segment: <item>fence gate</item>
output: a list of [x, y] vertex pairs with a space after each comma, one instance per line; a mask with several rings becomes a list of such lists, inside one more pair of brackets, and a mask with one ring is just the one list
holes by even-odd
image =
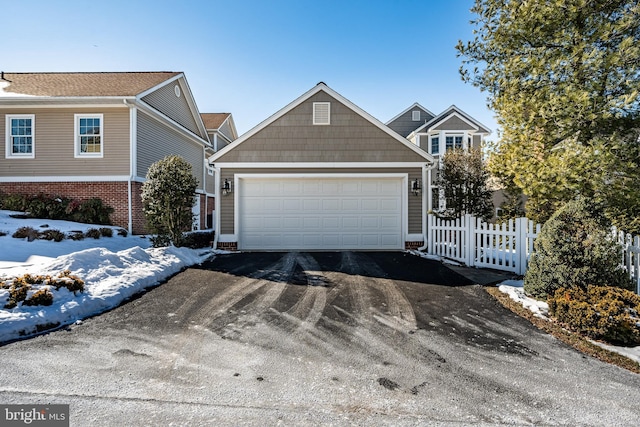
[[500, 224], [487, 223], [478, 218], [469, 215], [453, 220], [443, 220], [428, 214], [428, 253], [434, 255], [455, 260], [470, 266], [482, 267], [524, 274], [529, 256], [533, 251], [533, 242], [542, 227], [525, 218], [519, 218]]

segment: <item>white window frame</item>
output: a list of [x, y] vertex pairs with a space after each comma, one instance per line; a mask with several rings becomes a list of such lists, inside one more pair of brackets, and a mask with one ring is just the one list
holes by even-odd
[[[10, 159], [31, 159], [35, 158], [35, 114], [7, 114], [5, 123], [6, 129], [5, 148], [6, 146], [5, 154], [5, 158]], [[12, 137], [19, 135], [11, 135], [11, 128], [12, 130], [11, 122], [12, 119], [31, 119], [31, 136], [31, 153], [12, 153], [13, 143]]]
[[421, 114], [420, 110], [415, 110], [413, 111], [412, 112], [412, 121], [420, 121], [420, 118]]
[[[313, 102], [313, 125], [330, 125], [330, 121], [331, 113], [330, 115], [331, 107], [331, 102]], [[319, 120], [324, 117], [318, 117], [317, 110], [319, 107], [323, 107], [326, 106], [326, 122]]]
[[[75, 128], [74, 133], [74, 158], [103, 158], [104, 152], [104, 119], [103, 114], [74, 114], [74, 124]], [[100, 152], [83, 153], [81, 152], [80, 133], [80, 120], [85, 118], [98, 118], [100, 121]]]
[[[442, 138], [441, 138], [440, 134], [431, 134], [428, 139], [429, 149], [429, 153], [433, 155], [439, 155], [442, 146], [441, 142]], [[433, 144], [432, 140], [437, 138], [438, 140], [438, 152], [433, 152]]]

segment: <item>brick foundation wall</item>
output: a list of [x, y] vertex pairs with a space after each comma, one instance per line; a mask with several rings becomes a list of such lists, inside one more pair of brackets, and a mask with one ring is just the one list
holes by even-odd
[[110, 217], [113, 224], [124, 228], [128, 228], [128, 191], [127, 182], [20, 182], [18, 183], [0, 183], [0, 192], [7, 194], [20, 194], [28, 196], [43, 194], [55, 197], [62, 197], [74, 199], [81, 201], [87, 200], [91, 198], [100, 198], [104, 204], [113, 208], [114, 210]]
[[147, 234], [146, 221], [143, 210], [142, 196], [142, 183], [138, 182], [132, 182], [132, 234]]
[[416, 250], [421, 247], [424, 246], [424, 242], [422, 241], [410, 241], [412, 242], [407, 241], [406, 243], [405, 241], [405, 249], [408, 250]]
[[237, 242], [219, 242], [218, 241], [216, 250], [217, 249], [225, 250], [230, 251], [237, 251]]

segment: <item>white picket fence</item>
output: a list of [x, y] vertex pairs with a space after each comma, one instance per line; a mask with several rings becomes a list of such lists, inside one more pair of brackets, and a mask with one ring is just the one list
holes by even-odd
[[522, 274], [526, 271], [529, 256], [533, 251], [533, 243], [541, 228], [541, 224], [535, 224], [526, 218], [519, 218], [500, 224], [487, 223], [478, 218], [469, 215], [453, 220], [444, 220], [428, 214], [428, 253], [462, 262], [468, 266], [490, 268]]
[[[519, 218], [500, 224], [487, 223], [478, 218], [469, 215], [453, 220], [444, 220], [430, 214], [427, 223], [428, 253], [434, 255], [458, 261], [472, 267], [481, 267], [513, 272], [520, 275], [526, 272], [529, 257], [533, 250], [533, 244], [542, 226], [526, 218]], [[640, 236], [633, 236], [618, 230], [613, 227], [612, 232], [614, 237], [622, 249], [621, 265], [625, 268], [636, 285], [636, 292], [640, 295]]]
[[612, 233], [614, 238], [618, 244], [622, 246], [622, 256], [621, 263], [625, 268], [636, 285], [636, 293], [640, 295], [640, 236], [632, 236], [631, 234], [618, 230], [613, 226]]

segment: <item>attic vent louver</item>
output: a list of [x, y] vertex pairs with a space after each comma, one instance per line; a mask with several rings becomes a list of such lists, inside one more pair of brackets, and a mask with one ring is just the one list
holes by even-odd
[[313, 102], [313, 125], [330, 125], [330, 102]]

